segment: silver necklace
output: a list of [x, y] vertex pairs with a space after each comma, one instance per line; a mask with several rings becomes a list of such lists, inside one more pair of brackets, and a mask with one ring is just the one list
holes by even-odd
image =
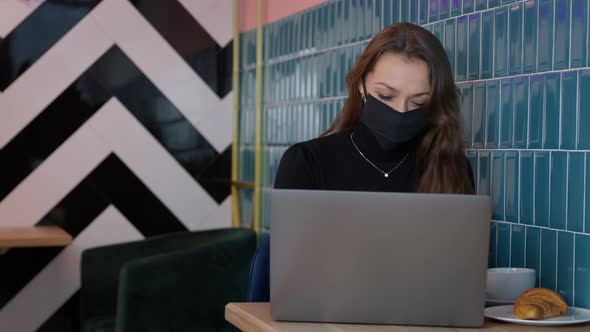
[[387, 178], [391, 172], [395, 171], [405, 160], [408, 156], [408, 152], [403, 158], [394, 168], [387, 172], [383, 171], [367, 158], [360, 150], [356, 144], [353, 138], [353, 133], [351, 133], [350, 137], [353, 144], [356, 149], [363, 158], [371, 165], [376, 169], [379, 171]]

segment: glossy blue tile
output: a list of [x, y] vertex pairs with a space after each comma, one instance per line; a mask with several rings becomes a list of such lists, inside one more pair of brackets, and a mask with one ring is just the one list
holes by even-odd
[[[348, 2], [349, 12], [348, 20], [349, 32], [349, 43], [353, 43], [357, 41], [357, 37], [359, 33], [359, 25], [358, 21], [361, 15], [358, 8], [358, 0], [343, 0]], [[319, 22], [315, 24], [319, 24]]]
[[525, 253], [525, 268], [535, 269], [537, 277], [535, 286], [538, 287], [540, 283], [540, 271], [541, 273], [540, 264], [540, 247], [541, 243], [540, 234], [541, 232], [539, 228], [527, 227], [526, 232], [526, 238], [525, 242], [526, 246]]
[[432, 24], [432, 33], [438, 38], [441, 43], [441, 45], [444, 41], [444, 23], [445, 22], [442, 21]]
[[527, 148], [528, 111], [528, 96], [529, 80], [528, 76], [519, 76], [514, 79], [514, 148]]
[[[347, 44], [351, 42], [352, 27], [355, 26], [351, 24], [351, 10], [352, 0], [342, 0], [343, 6], [343, 21], [342, 42], [343, 44]], [[315, 27], [311, 26], [310, 28], [312, 29]]]
[[549, 226], [549, 167], [550, 165], [549, 152], [535, 152], [535, 182], [534, 186], [535, 196], [535, 225], [540, 226]]
[[523, 224], [534, 225], [534, 152], [530, 151], [520, 151], [520, 191], [519, 195], [520, 199], [520, 223]]
[[495, 10], [495, 44], [494, 73], [494, 77], [499, 77], [506, 76], [508, 72], [507, 70], [508, 42], [507, 38], [508, 26], [508, 20], [507, 7], [500, 7]]
[[559, 146], [559, 128], [560, 118], [559, 114], [560, 90], [560, 73], [549, 73], [545, 75], [545, 116], [544, 123], [545, 125], [543, 135], [543, 149], [557, 149]]
[[490, 242], [488, 256], [488, 268], [493, 268], [497, 267], [497, 248], [498, 228], [498, 224], [495, 222], [491, 222], [490, 225]]
[[467, 153], [467, 157], [473, 171], [474, 178], [476, 181], [476, 189], [475, 187], [476, 192], [478, 191], [477, 184], [477, 180], [478, 160], [478, 156], [476, 151], [468, 151]]
[[334, 47], [332, 46], [340, 45], [341, 40], [340, 33], [338, 18], [338, 2], [330, 2], [328, 9], [329, 14], [328, 31], [328, 37], [329, 43], [328, 41], [329, 46]]
[[482, 10], [487, 9], [487, 0], [475, 0], [475, 10], [478, 11]]
[[561, 105], [561, 138], [560, 149], [576, 149], [576, 145], [577, 109], [577, 72], [574, 71], [562, 73], [561, 98], [562, 96]]
[[500, 5], [501, 5], [501, 0], [489, 0], [488, 3], [488, 8], [491, 8], [496, 7]]
[[519, 222], [518, 203], [519, 205], [519, 153], [516, 151], [506, 151], [505, 154], [505, 221], [517, 223]]
[[455, 76], [455, 41], [456, 19], [449, 19], [444, 21], [445, 39], [444, 37], [445, 42], [444, 44], [445, 50], [451, 66], [451, 71]]
[[385, 27], [386, 27], [394, 23], [395, 23], [395, 21], [393, 17], [394, 11], [393, 6], [394, 8], [394, 0], [383, 0], [383, 23]]
[[441, 20], [449, 18], [450, 12], [450, 4], [451, 0], [440, 0], [439, 7], [439, 19]]
[[463, 116], [464, 136], [464, 142], [465, 146], [470, 147], [472, 146], [472, 120], [474, 107], [473, 106], [473, 87], [471, 83], [465, 83], [461, 85], [462, 101], [462, 106], [461, 108]]
[[548, 288], [556, 291], [556, 257], [557, 249], [556, 245], [557, 240], [556, 231], [551, 230], [547, 229], [542, 229], [541, 234], [541, 287]]
[[480, 13], [476, 13], [469, 16], [469, 36], [468, 59], [468, 78], [471, 80], [479, 79], [480, 48], [480, 29], [480, 22], [481, 18]]
[[499, 90], [499, 82], [496, 80], [486, 81], [486, 107], [487, 119], [486, 124], [487, 128], [486, 133], [486, 148], [497, 148], [499, 143], [498, 137], [499, 135], [499, 109], [500, 105]]
[[553, 0], [540, 0], [539, 3], [538, 26], [538, 69], [539, 72], [552, 70], [553, 56], [552, 57], [553, 50]]
[[335, 11], [335, 25], [334, 30], [335, 28], [334, 35], [336, 45], [343, 45], [344, 33], [344, 27], [345, 29], [344, 20], [344, 1], [339, 1], [335, 3], [336, 8]]
[[381, 21], [381, 8], [378, 13], [376, 10], [377, 3], [381, 4], [383, 0], [366, 0], [365, 7], [365, 32], [364, 39], [370, 39], [374, 34], [380, 30], [376, 31], [375, 21]]
[[529, 124], [528, 147], [530, 149], [538, 149], [542, 147], [543, 124], [544, 114], [544, 75], [532, 75], [530, 79], [529, 108]]
[[[309, 38], [310, 33], [309, 24], [310, 24], [309, 19], [310, 15], [309, 10], [301, 13], [300, 24], [300, 33], [301, 39], [300, 43], [302, 51], [309, 50], [309, 42], [310, 36]], [[340, 8], [340, 12], [338, 13], [339, 17], [338, 38], [340, 38], [340, 42], [342, 42], [342, 2], [339, 2]], [[272, 35], [271, 38], [272, 41]]]
[[451, 0], [451, 17], [453, 17], [461, 15], [461, 9], [462, 3], [461, 5], [461, 0]]
[[491, 195], [491, 162], [490, 151], [480, 151], [478, 154], [478, 177], [476, 180], [477, 182], [478, 194], [483, 195]]
[[[289, 50], [289, 54], [299, 54], [302, 49], [301, 43], [302, 39], [300, 33], [300, 27], [301, 23], [300, 20], [301, 14], [297, 14], [289, 18], [290, 24], [289, 23], [290, 32], [290, 36], [291, 40], [289, 42], [290, 46]], [[336, 39], [334, 38], [336, 30], [334, 27], [336, 10], [335, 9], [335, 3], [333, 3], [334, 9], [330, 16], [330, 28], [331, 40], [333, 41]], [[332, 47], [336, 44], [331, 44]]]
[[406, 22], [410, 21], [410, 3], [414, 1], [415, 0], [399, 0], [400, 2], [400, 21], [402, 22]]
[[439, 12], [439, 0], [430, 0], [429, 7], [429, 22], [434, 22], [438, 20]]
[[430, 0], [416, 0], [419, 4], [418, 3], [419, 9], [419, 24], [422, 25], [428, 23], [429, 13], [428, 9], [429, 1]]
[[455, 81], [462, 81], [466, 80], [467, 76], [467, 54], [468, 32], [468, 25], [467, 16], [462, 16], [456, 19], [457, 24], [456, 55], [456, 74]]
[[[296, 37], [295, 52], [300, 54], [307, 49], [305, 44], [307, 40], [307, 28], [304, 24], [305, 16], [305, 12], [298, 14], [295, 22], [296, 32]], [[341, 34], [339, 33], [342, 31], [341, 28], [335, 25], [334, 28], [334, 39], [340, 43]], [[334, 15], [337, 15], [337, 10], [334, 10]], [[270, 43], [270, 38], [269, 41]]]
[[578, 127], [579, 138], [578, 145], [578, 149], [590, 149], [590, 132], [585, 125], [586, 124], [590, 123], [590, 93], [587, 92], [590, 91], [590, 69], [586, 69], [584, 70], [580, 70], [578, 78], [579, 82], [578, 87], [579, 116]]
[[492, 216], [493, 220], [498, 220], [502, 221], [505, 220], [505, 213], [504, 194], [505, 180], [504, 173], [505, 175], [504, 164], [504, 152], [500, 151], [492, 151], [492, 173], [491, 178], [492, 200]]
[[575, 264], [574, 262], [575, 269], [575, 299], [574, 306], [581, 307], [590, 308], [590, 235], [575, 234]]
[[493, 49], [494, 18], [494, 11], [487, 11], [482, 13], [481, 56], [481, 79], [490, 78], [493, 76]]
[[511, 229], [510, 224], [499, 223], [497, 227], [498, 228], [497, 249], [497, 267], [510, 267], [510, 237]]
[[526, 227], [521, 225], [511, 225], [512, 240], [511, 241], [511, 260], [510, 267], [525, 267], [525, 247]]
[[474, 10], [474, 0], [463, 0], [463, 14], [465, 14], [472, 13]]
[[418, 23], [419, 11], [419, 0], [409, 0], [409, 8], [410, 18], [410, 22], [417, 24]]
[[514, 117], [514, 113], [513, 104], [514, 106], [513, 94], [514, 86], [512, 78], [509, 78], [501, 80], [501, 93], [500, 134], [500, 148], [512, 148], [513, 144], [513, 136], [514, 128], [513, 123]]
[[334, 96], [338, 96], [339, 94], [339, 83], [346, 79], [338, 77], [341, 73], [339, 70], [338, 61], [340, 53], [343, 50], [337, 49], [336, 49], [332, 51], [331, 69], [332, 71], [332, 95]]
[[[392, 11], [393, 9], [392, 15], [394, 22], [394, 23], [403, 22], [405, 17], [406, 19], [408, 16], [408, 10], [402, 4], [403, 0], [393, 0]], [[405, 8], [405, 13], [404, 11]]]
[[[320, 18], [320, 8], [315, 8], [310, 11], [310, 15], [308, 23], [309, 23], [308, 30], [309, 28], [310, 38], [309, 45], [311, 49], [317, 48], [318, 44], [317, 45], [317, 41], [319, 34], [319, 24], [318, 22]], [[343, 38], [347, 37], [350, 38], [347, 34], [350, 30], [343, 30]], [[282, 35], [278, 34], [272, 39], [278, 42], [281, 36]], [[351, 0], [345, 0], [344, 3], [346, 5]], [[349, 17], [345, 17], [345, 19], [349, 19]], [[278, 51], [276, 55], [278, 57]]]
[[584, 204], [584, 177], [585, 157], [584, 153], [576, 152], [571, 152], [567, 155], [569, 159], [568, 164], [568, 176], [567, 217], [567, 229], [572, 231], [583, 232], [584, 218], [583, 212]]
[[574, 241], [572, 233], [560, 232], [558, 233], [557, 264], [557, 269], [558, 273], [557, 278], [557, 291], [564, 299], [569, 304], [573, 304], [573, 291], [574, 293], [573, 284], [573, 258], [574, 250], [573, 243]]
[[357, 25], [357, 41], [365, 40], [366, 32], [366, 25], [367, 15], [365, 15], [366, 2], [370, 0], [357, 0], [357, 15], [356, 19]]
[[590, 153], [586, 153], [585, 160], [585, 187], [585, 215], [584, 230], [586, 233], [590, 233]]
[[502, 3], [503, 5], [512, 3], [516, 1], [517, 0], [502, 0]]
[[537, 39], [537, 19], [538, 5], [537, 0], [529, 0], [524, 3], [524, 26], [523, 49], [523, 69], [524, 73], [532, 73], [536, 71], [536, 67], [537, 61], [536, 57]]
[[473, 84], [473, 104], [472, 123], [473, 145], [474, 148], [483, 148], [485, 143], [486, 112], [486, 93], [485, 82], [477, 82]]
[[511, 5], [509, 11], [509, 49], [508, 53], [509, 75], [516, 75], [522, 73], [522, 38], [523, 30], [522, 7], [522, 3]]
[[555, 28], [553, 40], [554, 40], [554, 70], [559, 70], [568, 68], [569, 64], [569, 52], [570, 46], [569, 42], [570, 30], [570, 8], [571, 0], [556, 0], [555, 5]]
[[554, 229], [566, 229], [566, 207], [567, 185], [567, 152], [558, 152], [556, 151], [551, 153], [551, 164], [550, 168], [551, 172], [550, 177], [550, 215], [549, 226]]
[[588, 0], [572, 0], [571, 35], [571, 51], [570, 55], [571, 59], [570, 67], [575, 68], [586, 66], [587, 52], [587, 42], [588, 20], [587, 16], [589, 4]]

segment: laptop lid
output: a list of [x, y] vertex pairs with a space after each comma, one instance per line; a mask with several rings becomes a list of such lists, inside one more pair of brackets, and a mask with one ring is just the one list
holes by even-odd
[[348, 192], [304, 190], [272, 190], [270, 194], [271, 246], [271, 315], [274, 320], [450, 326], [480, 326], [483, 322], [484, 297], [489, 239], [491, 205], [489, 196], [400, 193]]

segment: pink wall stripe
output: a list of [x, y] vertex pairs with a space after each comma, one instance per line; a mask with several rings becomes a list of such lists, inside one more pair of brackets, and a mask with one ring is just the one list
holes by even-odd
[[[274, 22], [283, 18], [294, 14], [305, 9], [316, 6], [327, 1], [328, 0], [264, 0], [265, 9], [264, 10], [264, 22], [265, 24]], [[256, 27], [256, 0], [242, 0], [240, 9], [241, 15], [241, 31], [248, 31]]]

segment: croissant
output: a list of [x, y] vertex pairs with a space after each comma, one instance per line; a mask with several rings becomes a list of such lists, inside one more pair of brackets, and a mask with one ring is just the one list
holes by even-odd
[[522, 319], [537, 320], [565, 315], [568, 310], [568, 305], [558, 293], [546, 288], [532, 288], [522, 293], [515, 302], [514, 307], [514, 312], [515, 316]]

